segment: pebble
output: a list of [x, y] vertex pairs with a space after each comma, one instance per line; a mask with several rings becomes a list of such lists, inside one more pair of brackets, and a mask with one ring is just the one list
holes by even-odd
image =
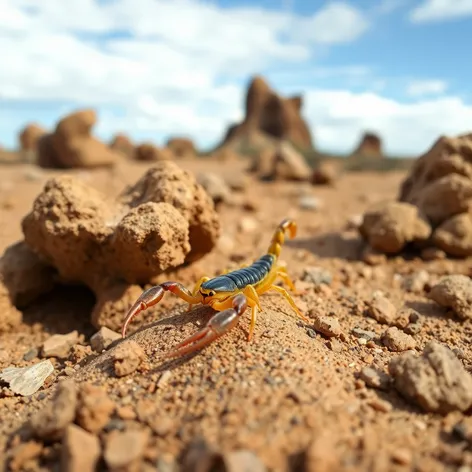
[[364, 381], [365, 384], [370, 387], [384, 390], [388, 389], [390, 382], [390, 377], [384, 372], [378, 370], [371, 367], [364, 367], [359, 374], [359, 378]]
[[339, 337], [342, 331], [338, 319], [333, 317], [319, 315], [314, 318], [314, 326], [315, 330], [328, 337]]
[[393, 407], [392, 407], [391, 403], [388, 402], [384, 400], [377, 398], [373, 398], [375, 399], [372, 399], [368, 402], [369, 406], [370, 406], [377, 411], [385, 413], [392, 411]]
[[324, 206], [323, 205], [322, 201], [318, 198], [310, 195], [304, 195], [306, 196], [302, 196], [299, 200], [299, 207], [304, 210], [315, 211], [320, 209]]
[[51, 402], [46, 405], [43, 409], [34, 414], [30, 421], [31, 428], [34, 435], [39, 438], [46, 440], [57, 440], [61, 438], [69, 425], [74, 421], [77, 407], [77, 387], [75, 383], [72, 379], [64, 379], [58, 383], [54, 396]]
[[113, 352], [113, 362], [115, 375], [119, 377], [129, 375], [137, 370], [146, 359], [146, 355], [140, 345], [134, 341], [127, 341], [118, 345], [116, 349]]
[[90, 339], [90, 343], [93, 350], [100, 353], [107, 349], [113, 342], [121, 338], [120, 334], [106, 327], [101, 327], [98, 332], [95, 333]]
[[77, 417], [76, 421], [79, 426], [92, 433], [97, 433], [101, 431], [109, 421], [111, 415], [115, 409], [115, 404], [109, 397], [104, 387], [90, 384], [91, 383], [85, 383], [80, 386], [78, 397]]
[[352, 334], [358, 338], [362, 338], [366, 339], [366, 341], [374, 340], [377, 336], [375, 332], [369, 331], [356, 327], [351, 330]]
[[250, 233], [256, 230], [259, 226], [259, 224], [256, 219], [249, 217], [244, 217], [239, 220], [238, 226], [238, 230], [244, 233]]
[[23, 360], [28, 362], [38, 357], [39, 353], [39, 350], [36, 348], [30, 348], [23, 356]]
[[332, 283], [333, 278], [331, 272], [321, 267], [308, 267], [304, 269], [302, 276], [302, 280], [309, 282], [313, 284], [318, 285], [324, 284], [329, 285]]
[[376, 320], [378, 323], [390, 325], [394, 324], [397, 317], [397, 310], [394, 304], [386, 297], [380, 293], [375, 293], [368, 305], [367, 314], [369, 316]]
[[240, 450], [227, 453], [223, 456], [223, 460], [226, 467], [224, 472], [265, 472], [266, 468], [259, 458], [252, 451], [246, 450]]
[[50, 360], [45, 360], [30, 366], [22, 367], [24, 368], [10, 367], [3, 370], [0, 374], [0, 379], [8, 383], [11, 390], [13, 392], [23, 396], [30, 396], [39, 390], [44, 384], [46, 380], [54, 371], [54, 367]]
[[70, 472], [92, 472], [96, 470], [101, 451], [100, 444], [98, 437], [84, 430], [78, 426], [72, 424], [67, 427], [62, 441], [61, 454], [61, 466], [62, 470]]
[[336, 339], [333, 338], [328, 341], [327, 346], [334, 352], [341, 352], [343, 349], [343, 345]]
[[78, 332], [75, 330], [67, 334], [56, 334], [47, 339], [44, 343], [42, 347], [42, 356], [46, 358], [55, 357], [59, 359], [63, 359], [68, 357], [71, 347], [79, 342]]
[[123, 431], [112, 430], [108, 436], [106, 441], [104, 455], [105, 462], [109, 469], [114, 470], [118, 470], [139, 469], [138, 465], [144, 455], [148, 440], [148, 433], [144, 430], [133, 430]]
[[412, 463], [412, 453], [409, 449], [400, 448], [393, 451], [391, 456], [393, 461], [398, 464], [406, 466]]
[[396, 327], [389, 327], [383, 334], [381, 339], [383, 344], [391, 351], [396, 352], [401, 352], [416, 348], [416, 342], [414, 338], [408, 334], [407, 334]]

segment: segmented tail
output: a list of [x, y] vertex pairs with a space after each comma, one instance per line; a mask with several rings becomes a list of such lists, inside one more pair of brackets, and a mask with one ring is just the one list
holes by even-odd
[[272, 238], [271, 243], [268, 250], [268, 254], [270, 254], [278, 258], [280, 254], [282, 245], [285, 241], [285, 234], [288, 230], [290, 239], [292, 239], [296, 236], [297, 230], [297, 226], [296, 222], [292, 220], [287, 218], [282, 221], [277, 228]]

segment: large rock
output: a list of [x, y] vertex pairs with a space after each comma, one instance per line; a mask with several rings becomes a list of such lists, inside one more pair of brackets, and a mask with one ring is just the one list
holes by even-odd
[[20, 133], [18, 138], [21, 151], [33, 151], [37, 150], [39, 140], [42, 136], [46, 134], [46, 130], [40, 126], [35, 123], [31, 123], [24, 127]]
[[115, 151], [119, 152], [125, 156], [130, 159], [134, 159], [135, 155], [135, 146], [129, 137], [121, 133], [117, 133], [119, 134], [115, 135], [110, 144], [110, 148]]
[[[26, 244], [47, 264], [55, 268], [58, 274], [65, 282], [85, 284], [96, 293], [97, 303], [92, 317], [96, 326], [106, 326], [116, 330], [116, 312], [122, 314], [129, 306], [129, 299], [140, 291], [135, 285], [150, 283], [151, 279], [167, 270], [200, 259], [216, 245], [220, 230], [219, 219], [212, 200], [192, 174], [182, 170], [174, 162], [164, 161], [156, 164], [134, 185], [127, 188], [113, 201], [108, 201], [104, 195], [72, 176], [64, 175], [49, 180], [41, 193], [34, 202], [32, 211], [23, 219], [22, 225]], [[34, 293], [40, 286], [32, 279], [27, 288]], [[31, 264], [31, 272], [40, 273], [41, 265], [34, 266], [28, 259], [24, 265]], [[112, 314], [110, 321], [104, 312]], [[108, 302], [114, 299], [113, 308]], [[128, 304], [123, 308], [123, 300]]]
[[389, 370], [394, 379], [394, 386], [404, 397], [421, 407], [425, 411], [445, 414], [455, 411], [467, 411], [472, 405], [472, 377], [465, 369], [460, 361], [448, 347], [435, 342], [431, 342], [424, 347], [423, 354], [419, 357], [412, 353], [407, 353], [392, 359], [389, 365]]
[[418, 211], [416, 207], [407, 203], [395, 202], [390, 202], [385, 204], [380, 204], [365, 214], [359, 230], [361, 234], [375, 250], [391, 254], [401, 251], [408, 243], [415, 242], [424, 241], [428, 239], [431, 233], [431, 228], [427, 220]]
[[188, 138], [180, 137], [174, 137], [167, 140], [166, 146], [172, 153], [175, 157], [180, 158], [190, 158], [196, 156], [196, 151], [195, 146], [192, 140]]
[[60, 168], [80, 168], [84, 167], [89, 168], [107, 166], [111, 166], [115, 164], [119, 158], [120, 154], [113, 151], [104, 143], [92, 136], [91, 131], [97, 120], [95, 111], [91, 109], [85, 109], [70, 114], [60, 120], [57, 125], [53, 133], [42, 136], [38, 143], [38, 164], [43, 167]]
[[379, 158], [383, 157], [382, 142], [381, 138], [377, 134], [366, 132], [362, 136], [358, 145], [353, 152], [353, 156], [359, 156], [373, 158], [371, 157]]
[[[429, 150], [415, 161], [407, 178], [402, 182], [398, 198], [400, 204], [405, 204], [415, 207], [420, 215], [428, 222], [432, 230], [432, 236], [428, 244], [432, 245], [450, 255], [463, 257], [472, 255], [472, 133], [453, 137], [440, 137]], [[382, 251], [385, 249], [377, 248]]]
[[301, 96], [296, 96], [288, 98], [283, 98], [273, 91], [262, 77], [256, 75], [250, 82], [246, 96], [246, 106], [245, 117], [240, 124], [233, 125], [229, 128], [221, 145], [229, 145], [262, 146], [267, 136], [269, 143], [271, 138], [276, 140], [283, 139], [289, 140], [301, 148], [313, 148], [312, 137], [307, 124], [301, 114], [303, 100]]

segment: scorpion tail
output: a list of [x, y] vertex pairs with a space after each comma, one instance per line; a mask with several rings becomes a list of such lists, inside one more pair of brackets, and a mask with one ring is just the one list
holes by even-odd
[[271, 243], [268, 250], [268, 254], [270, 254], [278, 258], [280, 254], [282, 245], [285, 241], [285, 235], [288, 230], [290, 239], [292, 239], [296, 236], [297, 230], [297, 226], [296, 222], [292, 220], [287, 218], [282, 221], [277, 228], [272, 238]]

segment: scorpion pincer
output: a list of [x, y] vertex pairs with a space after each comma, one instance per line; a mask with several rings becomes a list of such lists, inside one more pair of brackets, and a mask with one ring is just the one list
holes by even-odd
[[286, 289], [275, 284], [276, 280], [280, 279], [296, 294], [296, 289], [285, 268], [276, 264], [287, 232], [292, 239], [296, 236], [297, 227], [295, 221], [288, 219], [284, 219], [277, 228], [272, 238], [268, 251], [251, 265], [213, 278], [203, 277], [197, 282], [192, 293], [178, 282], [170, 281], [144, 291], [128, 312], [122, 328], [122, 337], [126, 337], [126, 329], [132, 319], [142, 311], [160, 302], [166, 291], [171, 292], [188, 303], [190, 310], [194, 304], [210, 305], [217, 312], [204, 327], [180, 343], [161, 357], [167, 358], [181, 356], [201, 349], [229, 331], [236, 325], [248, 306], [251, 308], [251, 320], [249, 329], [248, 340], [252, 338], [258, 313], [261, 309], [259, 295], [270, 290], [275, 291], [283, 295], [297, 315], [305, 321], [309, 321], [301, 312]]

